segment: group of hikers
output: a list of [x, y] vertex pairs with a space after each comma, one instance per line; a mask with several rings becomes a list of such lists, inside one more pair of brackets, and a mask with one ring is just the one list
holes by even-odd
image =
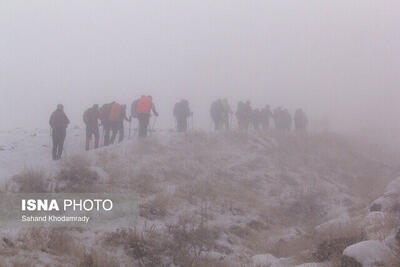
[[[154, 114], [157, 118], [159, 114], [156, 109], [151, 96], [144, 95], [132, 102], [129, 118], [127, 114], [127, 106], [114, 101], [100, 106], [96, 104], [84, 111], [83, 116], [83, 121], [86, 127], [86, 138], [85, 149], [89, 151], [92, 139], [94, 137], [93, 149], [98, 149], [100, 140], [100, 126], [103, 130], [104, 142], [104, 147], [115, 143], [118, 134], [118, 142], [123, 142], [125, 133], [124, 124], [125, 121], [131, 123], [132, 119], [138, 119], [138, 137], [143, 138], [147, 136], [151, 115]], [[295, 131], [306, 131], [308, 123], [307, 115], [301, 109], [297, 109], [293, 118], [288, 110], [280, 107], [276, 108], [272, 111], [268, 105], [263, 108], [252, 108], [250, 101], [245, 102], [241, 101], [238, 103], [236, 112], [234, 113], [231, 108], [227, 99], [218, 99], [211, 104], [210, 113], [216, 132], [223, 129], [229, 130], [232, 124], [233, 117], [235, 116], [240, 130], [247, 132], [251, 128], [256, 131], [270, 129], [270, 120], [273, 120], [276, 129], [282, 131], [290, 131], [294, 120]], [[50, 121], [52, 139], [53, 143], [52, 154], [53, 160], [60, 160], [63, 151], [63, 147], [66, 136], [66, 130], [70, 122], [64, 111], [64, 105], [58, 104], [56, 110], [51, 114]], [[176, 122], [177, 132], [185, 132], [188, 130], [188, 120], [193, 114], [186, 99], [183, 99], [174, 105], [173, 112]]]
[[277, 107], [272, 111], [269, 105], [267, 105], [263, 108], [252, 108], [250, 101], [242, 102], [244, 101], [239, 101], [235, 114], [234, 114], [227, 100], [228, 99], [218, 99], [212, 103], [210, 110], [210, 114], [214, 124], [216, 131], [223, 129], [229, 130], [231, 124], [234, 116], [235, 115], [239, 129], [246, 132], [252, 127], [255, 131], [264, 130], [268, 130], [270, 127], [270, 122], [273, 121], [276, 129], [282, 131], [291, 131], [293, 122], [294, 120], [294, 126], [296, 131], [307, 131], [308, 119], [302, 108], [297, 109], [293, 118], [288, 110], [281, 107]]
[[[124, 125], [124, 121], [132, 122], [133, 117], [137, 119], [139, 124], [138, 135], [140, 137], [146, 137], [147, 135], [151, 112], [156, 116], [159, 115], [152, 100], [151, 96], [142, 95], [141, 97], [133, 102], [131, 106], [131, 113], [128, 119], [126, 105], [118, 103], [114, 101], [110, 103], [105, 104], [100, 107], [97, 103], [83, 112], [83, 121], [86, 127], [86, 138], [85, 149], [89, 151], [92, 139], [94, 136], [94, 144], [93, 146], [96, 150], [99, 146], [100, 138], [100, 125], [103, 129], [104, 147], [115, 143], [118, 134], [118, 142], [123, 142], [125, 132]], [[53, 144], [52, 155], [53, 160], [60, 160], [63, 150], [63, 146], [66, 135], [66, 129], [70, 122], [64, 111], [64, 106], [60, 103], [52, 114], [49, 121], [50, 125]]]

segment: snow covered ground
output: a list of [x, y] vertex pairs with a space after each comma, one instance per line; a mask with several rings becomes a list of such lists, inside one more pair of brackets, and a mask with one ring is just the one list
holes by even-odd
[[[39, 129], [25, 130], [17, 127], [17, 129], [6, 131], [0, 131], [0, 179], [2, 181], [20, 172], [24, 169], [34, 168], [37, 169], [43, 169], [54, 168], [55, 164], [51, 159], [51, 141], [50, 130]], [[66, 139], [65, 147], [66, 155], [79, 153], [84, 147], [84, 133], [82, 129], [78, 128], [68, 129], [68, 136]]]
[[[179, 266], [233, 266], [294, 266], [309, 263], [301, 266], [334, 266], [339, 262], [346, 247], [382, 235], [393, 236], [394, 227], [382, 233], [381, 228], [368, 226], [368, 232], [363, 229], [370, 204], [385, 192], [385, 186], [396, 177], [396, 155], [388, 155], [370, 145], [348, 137], [328, 133], [311, 135], [285, 134], [275, 132], [246, 134], [235, 132], [212, 133], [196, 132], [185, 135], [164, 132], [142, 141], [131, 139], [123, 143], [94, 151], [84, 152], [84, 131], [78, 128], [68, 130], [65, 158], [57, 163], [50, 160], [50, 133], [45, 130], [16, 130], [0, 133], [0, 173], [2, 182], [12, 184], [16, 181], [9, 181], [13, 175], [23, 173], [23, 169], [43, 170], [47, 177], [55, 181], [59, 170], [78, 161], [105, 178], [83, 188], [87, 192], [131, 192], [139, 195], [140, 219], [134, 232], [124, 229], [93, 231], [86, 229], [64, 229], [60, 237], [49, 230], [43, 230], [35, 235], [28, 231], [21, 234], [3, 236], [2, 250], [11, 250], [24, 257], [2, 256], [0, 261], [31, 260], [40, 254], [37, 264], [42, 264], [46, 261], [74, 265], [89, 261], [96, 263], [107, 261], [109, 265], [133, 266], [140, 263], [149, 266], [174, 263]], [[54, 239], [81, 246], [79, 251], [67, 254], [63, 246], [57, 251], [50, 250], [51, 238], [36, 248], [26, 244], [55, 234]]]

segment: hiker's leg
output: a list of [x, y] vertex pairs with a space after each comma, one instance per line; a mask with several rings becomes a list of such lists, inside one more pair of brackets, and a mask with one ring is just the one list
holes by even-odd
[[104, 135], [104, 146], [108, 146], [110, 142], [110, 127], [109, 122], [105, 122], [103, 125], [104, 131], [105, 132]]
[[97, 126], [95, 127], [93, 132], [95, 137], [95, 142], [94, 147], [96, 150], [99, 146], [99, 138], [100, 140], [99, 127]]
[[57, 158], [60, 159], [62, 155], [64, 143], [66, 136], [66, 129], [61, 129], [60, 134], [59, 144], [58, 149], [58, 154]]
[[150, 115], [148, 114], [144, 114], [144, 129], [143, 131], [144, 137], [147, 137], [147, 133], [148, 127], [150, 120]]
[[90, 148], [90, 144], [91, 136], [92, 132], [91, 134], [91, 128], [88, 124], [86, 127], [86, 140], [85, 149], [87, 152]]
[[58, 145], [57, 140], [56, 131], [57, 130], [53, 129], [52, 134], [52, 159], [55, 160], [57, 159], [57, 147]]
[[119, 126], [119, 142], [122, 142], [124, 139], [124, 124], [122, 121]]
[[112, 128], [112, 136], [110, 142], [110, 144], [114, 144], [116, 136], [118, 131], [117, 127], [113, 121]]
[[139, 131], [138, 136], [140, 137], [144, 137], [144, 119], [142, 114], [138, 114], [139, 127]]

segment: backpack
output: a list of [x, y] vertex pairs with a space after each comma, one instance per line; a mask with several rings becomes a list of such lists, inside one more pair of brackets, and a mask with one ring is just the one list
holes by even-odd
[[83, 120], [85, 124], [88, 124], [90, 119], [89, 116], [90, 118], [90, 109], [88, 109], [84, 112], [83, 116]]
[[121, 105], [117, 103], [113, 103], [111, 108], [110, 115], [109, 117], [110, 121], [114, 122], [120, 120], [121, 114]]
[[140, 99], [139, 99], [137, 103], [137, 107], [136, 112], [139, 114], [149, 114], [151, 110], [152, 104], [152, 99], [149, 97], [144, 97]]
[[99, 113], [99, 117], [102, 122], [103, 122], [109, 119], [109, 115], [111, 111], [111, 108], [112, 104], [105, 104], [100, 108]]

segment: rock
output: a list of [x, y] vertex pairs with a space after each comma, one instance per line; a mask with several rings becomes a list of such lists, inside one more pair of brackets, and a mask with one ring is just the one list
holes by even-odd
[[5, 237], [3, 237], [3, 241], [6, 245], [6, 246], [10, 247], [14, 247], [14, 243], [9, 239]]
[[378, 203], [373, 203], [370, 208], [370, 211], [373, 212], [381, 211], [382, 209], [382, 204]]
[[387, 246], [380, 242], [375, 240], [368, 240], [353, 245], [348, 247], [344, 250], [343, 255], [341, 262], [341, 267], [366, 267], [381, 266], [378, 264], [383, 264], [385, 260], [387, 260], [393, 257], [391, 250]]
[[347, 256], [343, 256], [341, 260], [341, 267], [363, 267], [361, 263], [357, 262], [356, 260], [352, 258]]
[[373, 202], [370, 207], [370, 211], [382, 211], [394, 213], [400, 213], [400, 177], [393, 181], [387, 186], [384, 194]]
[[399, 194], [400, 192], [400, 177], [399, 177], [394, 180], [386, 187], [386, 190], [385, 194], [386, 196], [394, 194]]
[[255, 220], [251, 220], [248, 224], [247, 222], [247, 226], [252, 229], [259, 232], [261, 231], [268, 230], [269, 227], [263, 223], [259, 221]]

